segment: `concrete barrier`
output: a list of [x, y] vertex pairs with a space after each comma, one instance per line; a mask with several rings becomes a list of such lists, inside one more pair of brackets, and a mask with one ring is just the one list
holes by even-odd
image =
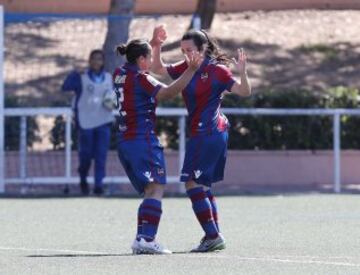
[[[325, 189], [332, 190], [333, 178], [333, 151], [229, 151], [224, 181], [220, 184], [216, 185], [216, 189], [220, 192], [228, 194], [234, 192], [247, 190], [248, 191], [271, 190], [285, 191], [308, 190], [321, 190]], [[48, 176], [55, 177], [63, 176], [65, 171], [64, 162], [64, 152], [43, 152], [41, 153], [29, 153], [27, 158], [28, 164], [28, 177], [35, 177]], [[343, 186], [350, 186], [360, 187], [360, 169], [358, 169], [360, 162], [360, 150], [347, 150], [342, 152], [341, 156], [342, 164], [342, 180]], [[6, 177], [19, 177], [19, 156], [18, 152], [7, 152], [6, 157]], [[121, 176], [125, 174], [117, 158], [116, 152], [112, 151], [108, 154], [107, 169], [107, 176]], [[166, 156], [167, 174], [170, 176], [178, 175], [178, 153], [175, 151], [166, 151]], [[72, 175], [76, 177], [77, 173], [78, 161], [76, 152], [73, 152], [72, 159]]]

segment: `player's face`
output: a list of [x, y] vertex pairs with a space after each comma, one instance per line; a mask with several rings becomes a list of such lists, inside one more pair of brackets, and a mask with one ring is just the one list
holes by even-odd
[[200, 53], [200, 55], [203, 55], [203, 51], [201, 52], [199, 52], [199, 51], [194, 43], [195, 42], [191, 39], [187, 40], [182, 40], [181, 43], [181, 50], [183, 54], [190, 58], [193, 53]]
[[143, 56], [139, 57], [138, 62], [137, 62], [140, 69], [141, 70], [147, 71], [151, 69], [150, 68], [152, 64], [153, 59], [152, 56], [151, 46], [149, 44], [150, 50], [150, 51], [146, 56], [146, 57]]
[[103, 68], [104, 64], [104, 60], [102, 54], [94, 54], [91, 58], [89, 62], [90, 69], [97, 72], [99, 71]]

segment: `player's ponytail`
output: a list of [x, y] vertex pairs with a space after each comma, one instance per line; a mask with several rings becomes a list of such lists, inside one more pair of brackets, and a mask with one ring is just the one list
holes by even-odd
[[194, 43], [199, 51], [205, 50], [205, 56], [209, 57], [210, 59], [215, 60], [219, 63], [227, 65], [231, 63], [231, 60], [226, 54], [222, 53], [218, 44], [215, 39], [209, 36], [208, 33], [204, 30], [199, 31], [197, 30], [189, 30], [189, 31], [185, 33], [182, 39], [183, 40], [193, 40]]
[[130, 41], [125, 45], [126, 44], [121, 44], [116, 47], [116, 52], [120, 55], [125, 55], [128, 62], [134, 64], [136, 63], [137, 59], [141, 56], [146, 57], [149, 53], [150, 55], [151, 49], [150, 45], [146, 40], [140, 39], [135, 39]]
[[127, 48], [126, 44], [121, 44], [116, 47], [116, 52], [117, 54], [122, 56], [126, 54], [126, 48]]

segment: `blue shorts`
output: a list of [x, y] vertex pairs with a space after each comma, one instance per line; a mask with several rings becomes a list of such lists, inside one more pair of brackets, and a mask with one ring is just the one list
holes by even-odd
[[166, 184], [166, 175], [163, 148], [158, 140], [156, 136], [152, 136], [148, 139], [139, 139], [118, 141], [118, 156], [127, 175], [132, 184], [139, 194], [143, 194], [145, 186], [150, 183], [155, 182], [161, 184]]
[[195, 181], [196, 183], [210, 187], [212, 183], [223, 180], [224, 176], [224, 171], [227, 154], [228, 132], [222, 132], [220, 133], [215, 133], [210, 135], [204, 136], [191, 137], [186, 144], [186, 150], [185, 157], [180, 180], [182, 182], [187, 182], [191, 180]]

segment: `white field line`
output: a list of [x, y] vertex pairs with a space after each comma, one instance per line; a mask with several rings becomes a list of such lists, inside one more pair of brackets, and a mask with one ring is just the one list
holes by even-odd
[[[324, 257], [322, 258], [318, 257], [306, 256], [277, 256], [253, 257], [237, 256], [213, 254], [214, 255], [206, 254], [183, 254], [178, 256], [189, 257], [206, 258], [227, 259], [232, 260], [247, 261], [270, 262], [284, 263], [303, 264], [325, 265], [338, 266], [360, 267], [360, 262], [356, 263], [336, 261], [331, 261], [331, 258]], [[345, 257], [341, 257], [341, 259], [350, 259]], [[297, 259], [288, 259], [290, 258], [299, 258]], [[303, 259], [305, 258], [311, 258], [309, 259]]]

